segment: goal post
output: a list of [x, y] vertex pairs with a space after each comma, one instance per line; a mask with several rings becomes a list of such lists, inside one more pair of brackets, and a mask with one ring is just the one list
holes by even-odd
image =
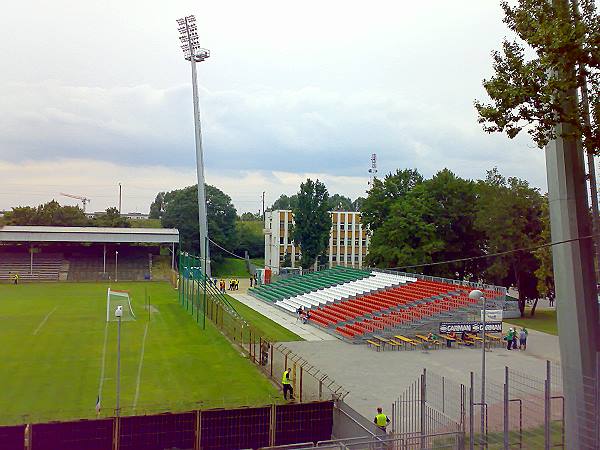
[[122, 306], [123, 312], [122, 321], [135, 320], [136, 318], [132, 308], [130, 295], [128, 291], [114, 290], [108, 287], [107, 294], [107, 299], [106, 322], [117, 320], [114, 315], [114, 311], [118, 306]]

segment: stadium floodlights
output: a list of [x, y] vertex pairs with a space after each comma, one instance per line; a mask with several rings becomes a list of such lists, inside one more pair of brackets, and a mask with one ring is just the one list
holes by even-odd
[[192, 55], [194, 56], [194, 62], [201, 62], [210, 57], [210, 51], [206, 49], [201, 48], [197, 31], [196, 18], [192, 15], [177, 19], [179, 38], [181, 42], [181, 46], [185, 60], [190, 60]]
[[121, 321], [127, 321], [136, 320], [136, 317], [133, 311], [131, 303], [131, 299], [128, 291], [113, 290], [108, 287], [107, 296], [107, 309], [106, 322], [118, 320], [114, 313], [114, 312], [120, 305], [122, 308], [122, 312]]

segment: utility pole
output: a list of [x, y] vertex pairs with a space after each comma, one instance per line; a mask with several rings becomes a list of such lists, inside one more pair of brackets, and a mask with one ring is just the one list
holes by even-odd
[[[199, 227], [200, 243], [204, 243], [208, 235], [207, 215], [205, 185], [203, 154], [198, 92], [197, 83], [196, 62], [202, 62], [211, 56], [209, 50], [200, 47], [195, 16], [191, 15], [177, 20], [179, 35], [182, 43], [181, 47], [184, 53], [184, 58], [190, 61], [192, 76], [193, 101], [195, 134], [198, 187]], [[207, 260], [204, 269], [204, 274], [209, 277], [211, 276], [210, 263], [210, 256], [208, 253], [204, 259], [202, 253], [200, 261]], [[201, 253], [204, 251], [201, 244]], [[209, 253], [209, 247], [205, 250]]]
[[[581, 138], [572, 125], [563, 122], [556, 126], [556, 138], [545, 147], [552, 242], [571, 241], [553, 246], [552, 250], [556, 292], [556, 303], [565, 403], [566, 441], [568, 448], [587, 449], [585, 441], [596, 420], [596, 411], [590, 407], [586, 393], [590, 380], [596, 379], [596, 354], [600, 349], [600, 331], [592, 239], [583, 237], [592, 235], [592, 229], [589, 216], [587, 188]], [[574, 114], [579, 104], [576, 88], [561, 94], [562, 108], [566, 115]], [[569, 10], [569, 0], [552, 0], [552, 6], [567, 15]], [[562, 78], [573, 75], [576, 68], [570, 67], [571, 74], [558, 72], [553, 75]]]
[[265, 191], [263, 191], [262, 194], [262, 208], [263, 224], [265, 220]]

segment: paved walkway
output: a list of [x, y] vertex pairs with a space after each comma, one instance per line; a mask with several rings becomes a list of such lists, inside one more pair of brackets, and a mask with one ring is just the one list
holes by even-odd
[[[543, 360], [549, 360], [560, 365], [560, 353], [558, 336], [552, 335], [534, 330], [528, 328], [527, 350], [527, 354], [536, 358]], [[520, 332], [521, 327], [509, 323], [510, 319], [506, 319], [509, 321], [503, 323], [503, 333], [506, 334], [511, 326]]]
[[[468, 386], [470, 370], [479, 375], [481, 368], [481, 348], [467, 348], [424, 351], [419, 350], [407, 351], [391, 351], [377, 352], [368, 348], [364, 345], [352, 345], [340, 340], [319, 342], [289, 342], [286, 346], [329, 375], [350, 392], [346, 399], [347, 403], [358, 412], [366, 417], [373, 417], [377, 405], [389, 410], [391, 404], [410, 384], [416, 380], [424, 368], [451, 381], [455, 382], [452, 387], [448, 384], [448, 389], [458, 390], [459, 382]], [[486, 353], [486, 379], [500, 387], [503, 383], [505, 366], [539, 379], [544, 379], [546, 367], [544, 359], [531, 353], [534, 350], [520, 351], [509, 351], [504, 348], [495, 348]], [[534, 348], [532, 340], [530, 349]], [[547, 342], [548, 347], [554, 345]]]
[[326, 341], [337, 340], [335, 337], [327, 333], [312, 325], [307, 324], [303, 324], [290, 314], [257, 299], [249, 295], [243, 293], [227, 291], [227, 293], [237, 300], [294, 333], [301, 337], [306, 341]]

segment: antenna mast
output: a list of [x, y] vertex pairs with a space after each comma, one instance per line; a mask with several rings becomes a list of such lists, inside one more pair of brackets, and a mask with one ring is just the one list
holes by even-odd
[[377, 157], [376, 153], [372, 153], [371, 158], [371, 167], [368, 172], [370, 173], [370, 179], [368, 183], [369, 188], [370, 190], [373, 186], [374, 179], [375, 179], [377, 175]]

